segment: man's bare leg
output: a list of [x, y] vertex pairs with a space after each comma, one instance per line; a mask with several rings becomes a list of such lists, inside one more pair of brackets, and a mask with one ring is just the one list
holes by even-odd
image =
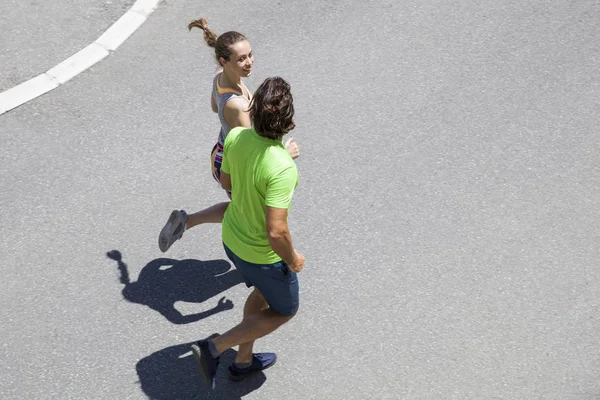
[[[268, 304], [258, 289], [254, 289], [246, 301], [244, 308], [244, 319], [251, 315], [268, 308]], [[246, 364], [252, 362], [252, 357], [254, 340], [239, 345], [239, 349], [234, 363], [239, 364]]]
[[268, 334], [274, 331], [282, 325], [290, 320], [295, 315], [284, 316], [268, 308], [248, 316], [239, 324], [227, 332], [211, 340], [216, 349], [219, 354], [234, 346], [251, 342]]

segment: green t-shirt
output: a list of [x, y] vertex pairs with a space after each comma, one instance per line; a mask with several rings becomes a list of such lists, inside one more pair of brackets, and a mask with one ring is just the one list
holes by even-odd
[[266, 230], [266, 206], [289, 209], [294, 191], [298, 181], [298, 173], [295, 163], [280, 140], [273, 140], [259, 136], [255, 130], [238, 127], [231, 130], [226, 137], [221, 170], [231, 176], [232, 200], [226, 211], [222, 224], [222, 240], [238, 257], [248, 262], [258, 264], [270, 264], [278, 262], [282, 259], [274, 252], [269, 243]]

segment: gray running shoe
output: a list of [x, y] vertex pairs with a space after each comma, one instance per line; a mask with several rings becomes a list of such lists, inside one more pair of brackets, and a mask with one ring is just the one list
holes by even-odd
[[167, 222], [160, 232], [158, 242], [159, 247], [162, 252], [166, 252], [170, 248], [173, 243], [181, 238], [185, 230], [186, 224], [188, 217], [187, 213], [183, 210], [173, 210]]

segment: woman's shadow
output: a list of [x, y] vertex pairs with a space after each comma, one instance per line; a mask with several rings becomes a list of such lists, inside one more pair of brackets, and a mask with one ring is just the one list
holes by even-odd
[[261, 372], [255, 373], [245, 380], [240, 382], [230, 382], [227, 376], [227, 366], [233, 362], [236, 352], [230, 349], [221, 355], [221, 365], [218, 370], [216, 378], [216, 387], [214, 391], [205, 386], [198, 375], [198, 366], [190, 350], [191, 343], [167, 347], [144, 358], [137, 363], [136, 368], [142, 391], [151, 399], [160, 400], [189, 399], [216, 400], [231, 399], [239, 400], [245, 395], [259, 388], [266, 380], [266, 376]]
[[117, 261], [121, 283], [125, 285], [122, 292], [124, 298], [131, 302], [145, 305], [161, 313], [166, 319], [175, 324], [185, 324], [197, 321], [222, 311], [233, 309], [233, 302], [222, 297], [213, 308], [202, 312], [189, 315], [184, 315], [175, 308], [175, 302], [180, 301], [196, 303], [201, 303], [244, 281], [241, 276], [226, 260], [201, 261], [192, 259], [180, 260], [161, 258], [150, 261], [141, 271], [136, 282], [131, 282], [126, 264], [122, 260], [121, 252], [113, 250], [106, 254], [111, 259]]

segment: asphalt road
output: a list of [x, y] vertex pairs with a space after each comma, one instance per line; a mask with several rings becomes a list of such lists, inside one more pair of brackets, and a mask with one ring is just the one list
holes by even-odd
[[[533, 399], [588, 400], [600, 398], [600, 251], [600, 155], [600, 3], [596, 1], [464, 1], [459, 4], [431, 0], [298, 2], [164, 1], [144, 25], [112, 55], [64, 85], [0, 117], [0, 322], [0, 399]], [[301, 147], [300, 181], [290, 217], [293, 240], [308, 262], [300, 276], [301, 310], [291, 322], [257, 343], [256, 350], [278, 352], [278, 365], [244, 383], [229, 383], [222, 367], [214, 393], [200, 383], [188, 343], [237, 324], [248, 292], [224, 255], [218, 225], [191, 230], [164, 255], [156, 247], [158, 233], [173, 207], [192, 211], [226, 199], [209, 174], [209, 156], [219, 125], [209, 106], [209, 90], [216, 64], [199, 31], [187, 32], [188, 21], [205, 16], [218, 34], [231, 29], [247, 33], [256, 54], [255, 72], [248, 85], [254, 90], [266, 76], [280, 75], [291, 83], [297, 111], [295, 137]], [[38, 39], [19, 36], [17, 46], [4, 37], [13, 70], [29, 65], [27, 52], [38, 47]], [[2, 88], [48, 69], [81, 47], [59, 39], [51, 56], [57, 60], [14, 79], [2, 76]], [[108, 27], [119, 15], [117, 3], [96, 25]], [[85, 24], [75, 24], [71, 37], [87, 34]], [[103, 32], [99, 28], [82, 47]], [[56, 30], [50, 17], [43, 25]], [[43, 23], [29, 20], [33, 30]]]
[[134, 0], [61, 0], [49, 2], [37, 0], [3, 0], [0, 16], [0, 24], [2, 31], [0, 38], [0, 91], [5, 90], [48, 70], [94, 41], [133, 4]]

